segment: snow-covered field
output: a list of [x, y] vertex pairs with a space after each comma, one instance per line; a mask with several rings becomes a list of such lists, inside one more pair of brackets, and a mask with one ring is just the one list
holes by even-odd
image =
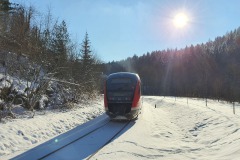
[[[149, 96], [144, 98], [142, 112], [139, 117], [134, 123], [135, 124], [119, 136], [119, 137], [103, 148], [95, 155], [91, 159], [105, 160], [106, 159], [168, 159], [185, 160], [191, 159], [208, 160], [224, 160], [235, 160], [240, 159], [240, 107], [238, 103], [236, 106], [236, 114], [233, 115], [232, 104], [224, 102], [219, 102], [212, 100], [208, 100], [208, 105], [206, 108], [204, 99], [188, 99], [188, 104], [186, 98], [178, 98], [166, 97], [155, 97]], [[103, 99], [98, 101], [68, 112], [57, 113], [48, 112], [43, 115], [37, 115], [33, 118], [15, 119], [10, 122], [4, 124], [0, 123], [0, 159], [3, 160], [11, 158], [52, 138], [85, 122], [94, 117], [103, 113]]]
[[36, 146], [53, 138], [58, 135], [63, 133], [96, 117], [100, 115], [104, 112], [102, 97], [99, 97], [98, 101], [96, 101], [84, 104], [72, 110], [66, 111], [61, 111], [51, 110], [46, 112], [45, 114], [41, 112], [37, 112], [34, 118], [30, 118], [26, 116], [22, 119], [14, 119], [4, 123], [0, 123], [0, 160], [4, 160], [12, 158]]
[[189, 105], [186, 98], [176, 98], [150, 97], [144, 97], [143, 110], [141, 115], [134, 125], [117, 139], [105, 147], [92, 158], [93, 159], [103, 160], [108, 159], [147, 159], [186, 160], [190, 159], [207, 160], [240, 160], [240, 105], [236, 109], [236, 113], [234, 116], [232, 109], [232, 104], [224, 102], [208, 101], [208, 105], [206, 108], [204, 99], [189, 99]]

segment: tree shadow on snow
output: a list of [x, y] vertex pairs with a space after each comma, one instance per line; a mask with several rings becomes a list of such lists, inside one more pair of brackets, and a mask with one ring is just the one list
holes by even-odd
[[51, 159], [66, 160], [84, 159], [90, 156], [109, 143], [123, 135], [126, 132], [136, 123], [136, 120], [132, 120], [123, 130], [120, 129], [126, 125], [126, 121], [110, 121], [110, 119], [105, 113], [77, 127], [50, 140], [12, 159], [32, 159], [30, 160], [39, 159], [49, 160]]

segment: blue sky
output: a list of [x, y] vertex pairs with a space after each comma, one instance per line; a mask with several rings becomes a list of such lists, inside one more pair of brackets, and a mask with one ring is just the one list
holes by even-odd
[[[81, 43], [87, 30], [92, 48], [97, 56], [104, 62], [115, 61], [125, 59], [131, 57], [135, 54], [139, 56], [151, 51], [168, 49], [183, 48], [187, 46], [205, 43], [210, 40], [214, 40], [216, 36], [221, 36], [232, 30], [237, 29], [240, 25], [239, 16], [240, 18], [240, 0], [10, 0], [10, 2], [14, 2], [26, 5], [33, 5], [40, 13], [46, 13], [50, 6], [54, 18], [67, 21], [69, 31], [73, 40], [76, 40]], [[173, 19], [179, 12], [184, 12], [187, 16], [189, 20], [184, 28], [178, 28], [173, 25]]]

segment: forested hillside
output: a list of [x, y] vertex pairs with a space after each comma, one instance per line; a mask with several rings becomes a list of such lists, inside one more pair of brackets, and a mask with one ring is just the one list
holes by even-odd
[[170, 49], [159, 51], [154, 51], [139, 57], [137, 55], [118, 62], [110, 62], [105, 65], [105, 72], [108, 74], [114, 72], [123, 71], [138, 72], [143, 82], [143, 93], [149, 95], [180, 96], [200, 97], [207, 98], [225, 99], [231, 101], [240, 101], [240, 26], [237, 30], [232, 31], [221, 37], [216, 37], [214, 41], [210, 41], [204, 44], [202, 44], [187, 46], [183, 49]]
[[[100, 90], [101, 74], [100, 60], [98, 60], [92, 50], [91, 44], [87, 31], [81, 43], [76, 42], [71, 40], [65, 20], [59, 21], [52, 16], [50, 10], [46, 13], [39, 13], [33, 6], [27, 7], [9, 2], [9, 0], [1, 0], [0, 3], [0, 118], [9, 115], [14, 116], [11, 110], [17, 104], [27, 109], [32, 111], [39, 108], [48, 106], [55, 107], [69, 107], [73, 103], [79, 102], [83, 98], [92, 98]], [[44, 100], [44, 104], [40, 105]]]
[[[107, 75], [114, 72], [126, 71], [138, 73], [142, 80], [142, 92], [146, 95], [181, 96], [211, 98], [222, 99], [230, 101], [240, 101], [240, 28], [237, 29], [204, 44], [191, 45], [181, 49], [168, 49], [149, 52], [140, 56], [133, 56], [121, 61], [115, 62], [104, 63], [97, 59], [92, 49], [91, 43], [87, 31], [81, 43], [71, 40], [66, 22], [55, 19], [51, 14], [50, 10], [46, 13], [39, 13], [33, 6], [27, 7], [9, 2], [9, 0], [2, 0], [0, 3], [0, 56], [0, 111], [10, 113], [13, 105], [20, 104], [25, 108], [30, 110], [39, 109], [44, 99], [48, 99], [45, 106], [71, 106], [71, 104], [79, 101], [84, 97], [90, 98], [103, 89], [102, 73]], [[16, 89], [21, 88], [22, 92]], [[58, 103], [53, 99], [58, 99]]]

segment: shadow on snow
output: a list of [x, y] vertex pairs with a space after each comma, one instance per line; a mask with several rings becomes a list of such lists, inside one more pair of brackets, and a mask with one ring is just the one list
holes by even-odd
[[[123, 121], [110, 121], [110, 118], [106, 114], [102, 114], [94, 119], [87, 122], [79, 126], [75, 127], [75, 128], [52, 139], [28, 151], [13, 158], [15, 160], [32, 159], [30, 160], [38, 159], [42, 159], [46, 160], [51, 159], [56, 159], [60, 160], [69, 159], [67, 160], [76, 159], [83, 159], [88, 157], [93, 154], [109, 142], [109, 140], [127, 123]], [[111, 141], [119, 137], [131, 128], [137, 121], [133, 120], [113, 139]], [[84, 136], [90, 132], [92, 133], [87, 136]]]

